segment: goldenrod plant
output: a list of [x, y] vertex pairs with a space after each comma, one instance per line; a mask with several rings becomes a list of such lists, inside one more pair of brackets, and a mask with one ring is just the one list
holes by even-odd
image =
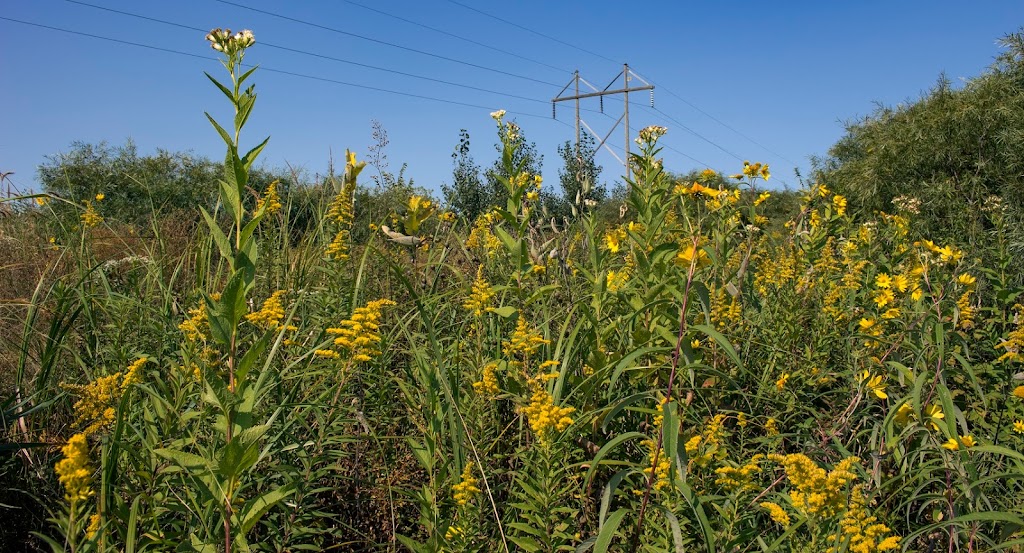
[[[180, 212], [125, 218], [106, 204], [121, 194], [76, 183], [77, 197], [44, 192], [12, 201], [20, 211], [0, 224], [2, 250], [21, 271], [16, 279], [0, 265], [4, 296], [28, 298], [1, 318], [0, 381], [12, 391], [2, 405], [2, 480], [30, 490], [46, 508], [17, 511], [34, 520], [32, 545], [73, 552], [496, 551], [756, 552], [1021, 551], [1024, 546], [1024, 312], [1013, 209], [993, 196], [974, 214], [990, 233], [984, 246], [921, 233], [922, 200], [909, 193], [870, 213], [826, 178], [809, 182], [798, 191], [778, 190], [769, 164], [751, 159], [729, 172], [693, 171], [684, 180], [667, 170], [660, 151], [671, 129], [653, 125], [639, 131], [624, 192], [595, 206], [583, 181], [573, 217], [551, 218], [542, 205], [550, 185], [523, 153], [522, 129], [501, 109], [491, 114], [500, 140], [495, 183], [502, 199], [471, 218], [408, 184], [375, 194], [358, 179], [366, 164], [347, 150], [343, 167], [318, 180], [256, 178], [254, 166], [268, 141], [247, 146], [246, 124], [256, 106], [253, 34], [217, 29], [206, 37], [228, 71], [226, 79], [209, 78], [231, 105], [227, 117], [208, 117], [227, 149], [212, 201], [194, 207], [191, 225]], [[11, 492], [0, 503], [27, 505], [30, 495]]]

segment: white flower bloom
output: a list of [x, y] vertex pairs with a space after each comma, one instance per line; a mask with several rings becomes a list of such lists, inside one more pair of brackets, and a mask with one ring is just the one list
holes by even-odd
[[504, 116], [505, 116], [506, 112], [504, 109], [500, 109], [502, 110], [495, 111], [490, 114], [491, 117], [497, 121], [501, 121]]

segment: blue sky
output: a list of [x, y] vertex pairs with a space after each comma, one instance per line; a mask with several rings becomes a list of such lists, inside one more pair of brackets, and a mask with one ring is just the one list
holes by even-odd
[[[463, 127], [470, 132], [474, 158], [485, 167], [496, 158], [494, 124], [488, 113], [499, 108], [531, 115], [512, 115], [544, 156], [544, 175], [555, 186], [560, 161], [556, 145], [574, 136], [571, 104], [562, 103], [553, 122], [550, 101], [576, 70], [599, 88], [609, 83], [625, 62], [657, 87], [653, 112], [646, 93], [638, 94], [630, 111], [633, 129], [657, 123], [669, 128], [663, 153], [668, 168], [679, 172], [707, 166], [732, 174], [745, 159], [771, 163], [773, 184], [795, 186], [794, 166], [806, 175], [811, 155], [822, 155], [843, 132], [842, 121], [870, 113], [876, 102], [894, 104], [916, 98], [944, 72], [955, 82], [982, 72], [999, 52], [995, 40], [1024, 24], [1024, 4], [1018, 1], [708, 2], [654, 2], [630, 5], [599, 0], [497, 2], [466, 0], [460, 2], [563, 42], [558, 42], [496, 20], [448, 0], [237, 1], [257, 9], [456, 60], [463, 64], [393, 47], [214, 0], [135, 2], [124, 0], [82, 0], [89, 3], [201, 29], [221, 27], [253, 29], [257, 42], [246, 60], [274, 69], [478, 106], [455, 105], [267, 71], [257, 72], [258, 105], [243, 140], [252, 145], [267, 134], [272, 137], [263, 159], [268, 167], [294, 166], [312, 174], [325, 171], [330, 155], [341, 160], [347, 147], [363, 155], [371, 141], [371, 120], [381, 121], [391, 140], [387, 152], [393, 172], [406, 162], [415, 184], [434, 191], [451, 177], [451, 154]], [[130, 137], [144, 154], [159, 148], [221, 158], [222, 144], [203, 116], [204, 109], [225, 120], [228, 106], [202, 73], [222, 74], [216, 62], [34, 27], [0, 19], [0, 105], [5, 106], [0, 146], [0, 172], [14, 171], [13, 182], [23, 190], [33, 188], [43, 157], [67, 150], [73, 141], [123, 143]], [[63, 0], [8, 0], [0, 16], [209, 57], [214, 55], [200, 32], [130, 17]], [[437, 83], [266, 46], [275, 45], [527, 98], [523, 99]], [[602, 136], [622, 111], [621, 96], [605, 101], [606, 116], [586, 111], [583, 118]], [[363, 8], [359, 4], [515, 54], [509, 55]], [[609, 182], [623, 173], [612, 155], [600, 153], [598, 159]], [[620, 128], [609, 141], [620, 151], [624, 140]], [[597, 110], [596, 99], [582, 105]], [[465, 65], [485, 66], [511, 75]]]

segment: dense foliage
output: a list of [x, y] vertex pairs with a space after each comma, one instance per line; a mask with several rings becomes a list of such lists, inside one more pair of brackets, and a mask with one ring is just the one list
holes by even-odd
[[24, 545], [23, 524], [34, 527], [35, 543], [55, 551], [678, 551], [1021, 551], [1024, 544], [1024, 292], [1005, 269], [1012, 263], [1010, 207], [991, 201], [975, 214], [992, 236], [985, 244], [957, 245], [924, 233], [919, 207], [903, 202], [854, 219], [849, 200], [825, 180], [791, 195], [764, 190], [770, 167], [750, 162], [728, 177], [709, 170], [674, 179], [659, 158], [662, 127], [643, 128], [620, 209], [581, 210], [556, 225], [544, 212], [545, 182], [520, 128], [493, 113], [501, 156], [487, 175], [502, 199], [470, 219], [445, 210], [376, 160], [377, 188], [360, 187], [371, 168], [347, 151], [344, 168], [299, 194], [254, 180], [254, 164], [268, 141], [251, 144], [243, 130], [257, 98], [243, 58], [254, 37], [217, 29], [207, 37], [223, 57], [230, 81], [212, 80], [230, 102], [231, 112], [209, 118], [227, 148], [212, 202], [195, 201], [202, 229], [169, 227], [155, 211], [144, 228], [103, 211], [111, 192], [101, 185], [68, 197], [40, 193], [0, 224], [14, 265], [0, 268], [36, 277], [32, 289], [11, 289], [26, 299], [3, 306], [4, 379], [2, 493], [16, 523], [0, 527], [2, 546]]

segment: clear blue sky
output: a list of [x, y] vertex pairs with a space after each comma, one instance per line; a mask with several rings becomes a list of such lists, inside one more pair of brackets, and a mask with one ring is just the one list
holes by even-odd
[[[774, 184], [795, 186], [794, 165], [806, 175], [810, 156], [823, 154], [843, 132], [842, 121], [870, 113], [876, 102], [893, 104], [918, 97], [943, 71], [954, 81], [979, 74], [999, 52], [995, 40], [1024, 24], [1024, 4], [1018, 1], [708, 2], [625, 3], [590, 0], [504, 2], [461, 0], [465, 4], [586, 50], [577, 49], [488, 17], [447, 0], [353, 0], [363, 5], [534, 60], [528, 61], [383, 15], [346, 1], [240, 2], [255, 8], [521, 76], [503, 75], [210, 0], [150, 2], [83, 0], [93, 4], [198, 28], [253, 29], [258, 43], [246, 58], [267, 68], [477, 105], [454, 105], [266, 71], [257, 72], [258, 105], [243, 142], [273, 136], [263, 158], [268, 167], [296, 166], [311, 174], [325, 171], [330, 153], [340, 160], [346, 147], [365, 155], [374, 118], [384, 125], [391, 142], [387, 152], [394, 172], [405, 162], [416, 185], [435, 190], [451, 177], [451, 154], [462, 128], [469, 129], [476, 162], [487, 167], [496, 156], [494, 126], [488, 112], [500, 108], [536, 116], [512, 115], [543, 154], [546, 182], [557, 185], [558, 144], [573, 137], [571, 104], [560, 104], [555, 123], [549, 101], [577, 70], [599, 88], [608, 84], [625, 63], [654, 84], [657, 112], [634, 105], [631, 127], [659, 124], [669, 127], [664, 155], [668, 168], [679, 172], [708, 165], [731, 174], [742, 164], [734, 156], [771, 163]], [[122, 143], [130, 137], [144, 154], [159, 148], [221, 158], [223, 146], [203, 116], [204, 109], [226, 120], [227, 105], [201, 73], [222, 71], [214, 61], [136, 47], [0, 20], [0, 104], [3, 108], [0, 166], [22, 190], [34, 188], [36, 168], [46, 156], [67, 150], [73, 141]], [[138, 19], [61, 0], [5, 0], [0, 16], [211, 57], [201, 32]], [[266, 43], [537, 100], [531, 101], [437, 83], [269, 47]], [[583, 118], [602, 135], [621, 112], [621, 96], [605, 101], [607, 117], [586, 111]], [[608, 181], [623, 172], [608, 153], [598, 155]], [[622, 149], [621, 130], [609, 142]], [[635, 100], [646, 105], [649, 97], [643, 92]], [[596, 110], [596, 99], [583, 104]]]

